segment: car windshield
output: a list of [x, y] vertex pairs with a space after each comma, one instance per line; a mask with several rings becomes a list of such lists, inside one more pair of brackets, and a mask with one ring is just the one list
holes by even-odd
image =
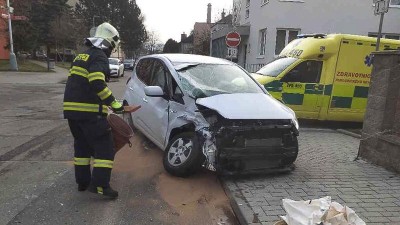
[[127, 59], [129, 60], [124, 60], [124, 63], [132, 63], [134, 61], [132, 60]]
[[294, 62], [299, 59], [288, 57], [284, 57], [286, 58], [280, 58], [270, 63], [263, 67], [255, 73], [261, 75], [275, 77], [279, 75], [281, 73], [287, 68], [294, 63]]
[[199, 64], [185, 67], [178, 71], [183, 90], [189, 95], [194, 98], [199, 98], [208, 97], [220, 94], [247, 93], [263, 93], [262, 89], [258, 86], [256, 82], [251, 79], [248, 74], [237, 66], [233, 65], [207, 64]]
[[113, 65], [118, 65], [119, 64], [117, 59], [109, 59], [109, 63]]

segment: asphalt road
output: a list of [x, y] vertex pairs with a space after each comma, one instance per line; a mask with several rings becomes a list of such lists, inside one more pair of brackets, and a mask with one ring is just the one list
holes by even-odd
[[[226, 196], [215, 174], [204, 170], [196, 176], [184, 179], [170, 176], [163, 170], [161, 157], [163, 153], [139, 133], [132, 138], [133, 148], [126, 146], [116, 156], [112, 178], [112, 186], [121, 193], [116, 201], [104, 200], [99, 196], [86, 192], [78, 192], [74, 179], [72, 159], [73, 155], [72, 140], [66, 121], [62, 119], [62, 99], [65, 86], [62, 81], [66, 79], [66, 71], [60, 70], [56, 73], [45, 73], [41, 74], [4, 72], [0, 73], [0, 104], [2, 108], [0, 115], [0, 224], [237, 224]], [[123, 95], [125, 83], [130, 74], [127, 70], [125, 78], [114, 79], [108, 84], [118, 99]]]

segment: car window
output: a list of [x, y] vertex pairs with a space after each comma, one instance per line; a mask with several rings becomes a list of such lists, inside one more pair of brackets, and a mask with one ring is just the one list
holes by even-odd
[[164, 91], [165, 92], [167, 92], [166, 83], [166, 71], [163, 65], [160, 61], [159, 62], [158, 60], [154, 62], [153, 68], [153, 72], [151, 77], [150, 86], [157, 86], [161, 87]]
[[303, 62], [302, 62], [291, 70], [292, 71], [288, 72], [282, 80], [282, 82], [291, 82], [312, 83], [319, 83], [322, 69], [323, 62], [321, 61], [308, 60]]
[[146, 85], [150, 85], [151, 77], [151, 72], [153, 61], [150, 59], [143, 59], [139, 61], [137, 66], [136, 69], [136, 74], [139, 80], [140, 80]]

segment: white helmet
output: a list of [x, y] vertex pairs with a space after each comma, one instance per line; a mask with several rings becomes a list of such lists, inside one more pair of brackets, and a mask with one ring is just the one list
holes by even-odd
[[97, 27], [94, 37], [101, 38], [105, 39], [113, 48], [113, 49], [117, 48], [120, 42], [119, 31], [118, 33], [117, 29], [110, 24], [106, 22], [103, 23]]
[[[119, 33], [115, 27], [110, 24], [106, 22], [103, 23], [97, 27], [94, 37], [88, 38], [87, 38], [94, 46], [102, 49], [107, 48], [115, 49], [119, 46], [120, 40]], [[110, 45], [108, 46], [104, 46], [104, 41]]]

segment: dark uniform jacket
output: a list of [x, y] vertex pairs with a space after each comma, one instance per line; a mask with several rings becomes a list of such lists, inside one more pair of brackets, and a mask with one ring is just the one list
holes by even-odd
[[109, 63], [107, 56], [102, 50], [94, 47], [91, 47], [85, 52], [77, 56], [73, 61], [68, 78], [64, 95], [64, 101], [63, 105], [64, 113], [64, 118], [75, 120], [86, 120], [95, 119], [101, 116], [107, 116], [108, 107], [115, 99], [105, 81], [109, 78], [110, 74]]

